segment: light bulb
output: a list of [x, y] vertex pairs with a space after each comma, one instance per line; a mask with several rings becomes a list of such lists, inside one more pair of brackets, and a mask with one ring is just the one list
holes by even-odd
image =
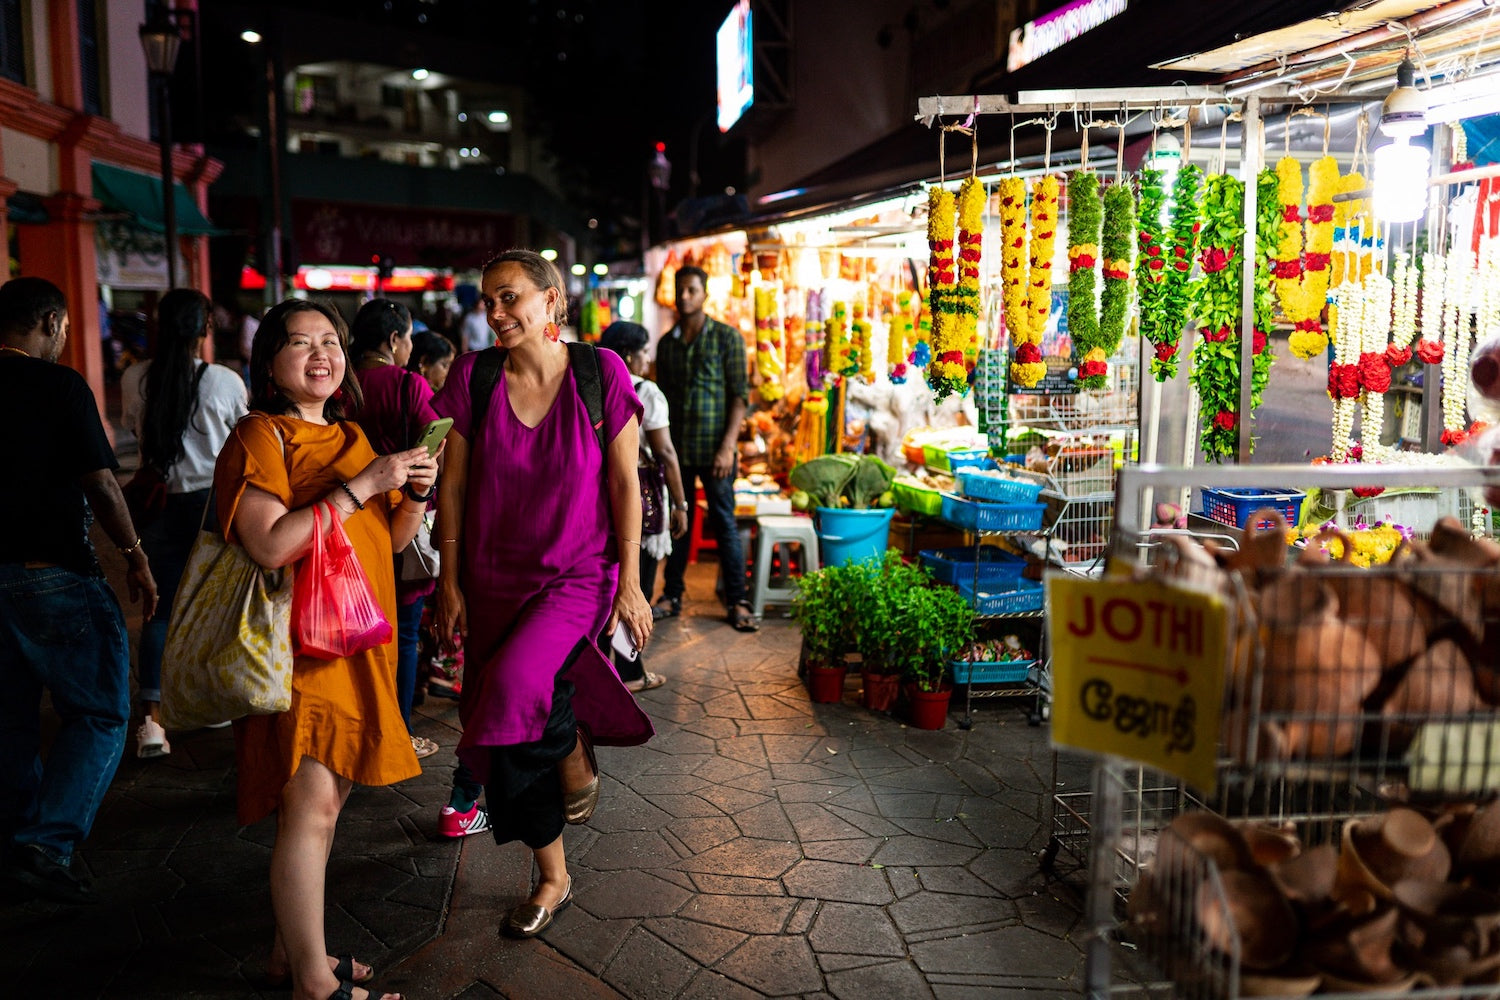
[[1391, 144], [1377, 149], [1374, 154], [1375, 177], [1373, 207], [1376, 217], [1385, 222], [1396, 223], [1414, 222], [1423, 215], [1427, 202], [1430, 153], [1425, 147], [1411, 145], [1404, 136]]

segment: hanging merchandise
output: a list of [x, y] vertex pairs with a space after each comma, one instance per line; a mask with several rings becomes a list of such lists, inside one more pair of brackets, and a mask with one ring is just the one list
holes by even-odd
[[1447, 258], [1439, 253], [1424, 253], [1422, 258], [1421, 281], [1421, 320], [1420, 335], [1414, 351], [1424, 364], [1440, 364], [1444, 361], [1443, 308], [1443, 295], [1446, 282]]
[[768, 403], [777, 401], [786, 393], [781, 380], [785, 372], [784, 335], [780, 304], [780, 286], [776, 283], [765, 283], [754, 286], [754, 309], [756, 333], [756, 368], [761, 381], [757, 389], [761, 400]]
[[654, 295], [656, 303], [663, 308], [675, 308], [675, 275], [679, 267], [679, 261], [675, 250], [668, 252], [666, 259], [658, 276]]
[[1096, 388], [1104, 386], [1108, 356], [1100, 345], [1101, 338], [1098, 310], [1098, 276], [1095, 268], [1099, 258], [1103, 216], [1097, 175], [1087, 170], [1079, 170], [1070, 177], [1068, 186], [1069, 208], [1069, 238], [1068, 321], [1080, 387]]
[[1002, 263], [1005, 321], [1015, 351], [1010, 370], [1011, 381], [1025, 388], [1035, 387], [1048, 372], [1039, 349], [1050, 312], [1052, 260], [1055, 248], [1056, 219], [1059, 185], [1056, 176], [1048, 175], [1036, 179], [1032, 191], [1029, 251], [1028, 255], [1024, 180], [1012, 177], [1001, 180]]
[[824, 356], [824, 333], [823, 292], [813, 288], [807, 294], [804, 323], [805, 339], [804, 370], [809, 392], [803, 403], [803, 412], [819, 415], [826, 413], [828, 406], [826, 389], [827, 375]]
[[[1336, 314], [1337, 298], [1334, 292], [1347, 282], [1359, 283], [1360, 277], [1360, 241], [1368, 205], [1365, 198], [1346, 198], [1334, 201], [1333, 236], [1333, 250], [1329, 271], [1328, 316], [1325, 333], [1331, 338], [1338, 327]], [[1352, 195], [1365, 189], [1365, 180], [1360, 172], [1352, 171], [1338, 179], [1336, 195]], [[1315, 340], [1294, 332], [1293, 351], [1311, 349]], [[1363, 149], [1365, 120], [1361, 117], [1355, 156], [1357, 162]]]
[[1360, 387], [1357, 359], [1362, 338], [1363, 310], [1365, 302], [1362, 284], [1347, 280], [1336, 290], [1337, 326], [1334, 332], [1334, 357], [1329, 366], [1327, 392], [1333, 403], [1330, 458], [1334, 463], [1342, 463], [1349, 459], [1353, 447], [1352, 430]]
[[1471, 286], [1474, 276], [1465, 251], [1455, 251], [1447, 260], [1442, 326], [1445, 343], [1445, 359], [1443, 365], [1443, 423], [1442, 442], [1449, 445], [1461, 443], [1466, 435], [1466, 385], [1469, 369], [1469, 356], [1473, 341], [1470, 319], [1471, 311]]
[[1267, 168], [1257, 175], [1257, 206], [1255, 278], [1253, 308], [1253, 328], [1252, 411], [1261, 401], [1275, 357], [1269, 346], [1269, 333], [1274, 327], [1274, 314], [1276, 297], [1271, 278], [1273, 255], [1277, 245], [1281, 213], [1275, 197], [1280, 183], [1275, 171]]
[[913, 307], [914, 294], [908, 290], [903, 290], [895, 295], [894, 307], [888, 326], [887, 360], [890, 380], [893, 384], [904, 384], [906, 380], [910, 355], [915, 339], [915, 325]]
[[873, 383], [874, 377], [871, 344], [871, 328], [866, 302], [856, 299], [853, 305], [853, 313], [850, 329], [849, 361], [843, 372], [847, 377], [858, 377], [867, 384]]
[[1364, 279], [1360, 325], [1357, 335], [1359, 339], [1359, 383], [1362, 394], [1361, 439], [1363, 460], [1374, 459], [1383, 447], [1384, 395], [1391, 386], [1392, 372], [1386, 349], [1390, 347], [1393, 285], [1380, 271], [1374, 271]]
[[1406, 252], [1398, 251], [1394, 256], [1391, 281], [1392, 305], [1391, 337], [1386, 349], [1386, 361], [1394, 371], [1410, 362], [1416, 342], [1416, 305], [1417, 273]]
[[979, 273], [984, 209], [986, 198], [982, 183], [972, 174], [960, 184], [957, 202], [958, 227], [957, 280], [952, 299], [953, 315], [952, 337], [936, 351], [937, 377], [947, 382], [947, 392], [962, 394], [968, 391], [970, 374], [978, 352], [978, 327], [980, 307]]
[[1150, 370], [1158, 382], [1175, 378], [1178, 368], [1177, 352], [1182, 331], [1195, 305], [1196, 287], [1191, 280], [1193, 261], [1196, 256], [1201, 225], [1200, 189], [1203, 171], [1195, 165], [1186, 162], [1179, 170], [1173, 186], [1169, 224], [1163, 229], [1159, 238], [1148, 242], [1145, 226], [1161, 219], [1161, 208], [1148, 209], [1147, 199], [1157, 200], [1162, 190], [1158, 179], [1154, 191], [1148, 192], [1147, 175], [1161, 173], [1149, 170], [1143, 176], [1140, 218], [1138, 222], [1142, 227], [1140, 238], [1141, 253], [1137, 261], [1141, 333], [1156, 347]]
[[833, 380], [830, 384], [836, 384], [839, 379], [850, 377], [858, 372], [858, 364], [849, 335], [847, 302], [835, 301], [830, 309], [824, 324], [827, 356], [826, 369]]
[[[1199, 395], [1200, 447], [1208, 460], [1218, 462], [1236, 457], [1238, 444], [1240, 375], [1241, 269], [1237, 260], [1244, 233], [1243, 213], [1244, 185], [1230, 175], [1216, 174], [1206, 180], [1203, 203], [1203, 224], [1200, 236], [1199, 263], [1203, 276], [1196, 310], [1201, 339], [1193, 348], [1190, 377]], [[1259, 397], [1252, 393], [1252, 407], [1258, 405]]]
[[919, 309], [915, 332], [915, 343], [910, 353], [910, 364], [919, 369], [924, 369], [931, 359], [932, 318], [929, 303], [929, 295], [919, 291]]
[[1325, 156], [1313, 163], [1309, 171], [1305, 232], [1301, 215], [1303, 188], [1301, 164], [1293, 157], [1284, 157], [1277, 163], [1276, 172], [1279, 179], [1279, 199], [1283, 213], [1274, 275], [1282, 312], [1295, 329], [1288, 343], [1296, 356], [1307, 360], [1326, 351], [1327, 339], [1321, 320], [1327, 298], [1333, 249], [1335, 204], [1332, 199], [1340, 184], [1337, 163], [1333, 157]]
[[956, 274], [954, 254], [955, 201], [952, 193], [939, 185], [930, 188], [929, 195], [928, 239], [930, 255], [928, 274], [930, 307], [932, 315], [931, 346], [933, 357], [927, 371], [927, 381], [936, 399], [942, 399], [952, 388], [941, 376], [941, 357], [953, 337], [952, 330], [956, 317], [954, 313], [954, 298], [956, 290]]
[[[1114, 355], [1123, 337], [1131, 311], [1133, 254], [1136, 236], [1135, 197], [1128, 183], [1122, 183], [1118, 180], [1105, 191], [1103, 198], [1102, 272], [1103, 284], [1101, 295], [1099, 330], [1099, 344], [1107, 358]], [[1086, 382], [1084, 388], [1106, 388], [1107, 380], [1100, 375], [1097, 384]]]

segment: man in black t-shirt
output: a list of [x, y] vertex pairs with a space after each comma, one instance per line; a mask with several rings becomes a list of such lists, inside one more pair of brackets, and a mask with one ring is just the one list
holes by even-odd
[[[129, 655], [124, 615], [99, 566], [89, 535], [94, 516], [127, 560], [130, 597], [149, 619], [156, 603], [156, 585], [113, 472], [117, 465], [89, 385], [76, 371], [56, 363], [68, 338], [69, 318], [61, 290], [41, 278], [22, 277], [0, 285], [0, 427], [4, 427], [9, 484], [0, 495], [0, 643], [0, 813], [4, 879], [30, 892], [64, 902], [92, 902], [91, 885], [71, 867], [75, 845], [86, 837], [123, 751], [129, 717]], [[40, 699], [46, 687], [61, 725], [44, 763], [40, 755]]]

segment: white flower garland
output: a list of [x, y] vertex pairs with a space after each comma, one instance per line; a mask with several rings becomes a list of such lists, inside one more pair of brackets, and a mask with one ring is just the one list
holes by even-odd
[[1443, 326], [1445, 349], [1443, 367], [1443, 425], [1445, 430], [1456, 433], [1464, 431], [1467, 427], [1465, 415], [1469, 357], [1472, 340], [1469, 294], [1473, 272], [1461, 258], [1448, 260], [1444, 297]]
[[[1377, 270], [1366, 276], [1363, 290], [1360, 335], [1363, 353], [1384, 354], [1392, 334], [1392, 282]], [[1361, 423], [1361, 441], [1380, 445], [1384, 427], [1384, 394], [1367, 390], [1363, 395], [1363, 413]]]
[[[1360, 349], [1360, 332], [1362, 328], [1363, 297], [1359, 285], [1350, 282], [1342, 285], [1335, 291], [1337, 303], [1335, 341], [1335, 362], [1339, 364], [1357, 363]], [[1334, 463], [1343, 463], [1348, 457], [1357, 402], [1357, 397], [1335, 399], [1333, 403], [1332, 434], [1330, 456]]]
[[1479, 267], [1476, 284], [1481, 301], [1476, 309], [1478, 322], [1476, 333], [1478, 340], [1500, 335], [1500, 237], [1485, 236], [1481, 240]]
[[1444, 338], [1442, 324], [1444, 315], [1443, 302], [1447, 261], [1444, 255], [1430, 252], [1423, 255], [1421, 309], [1421, 337], [1442, 343]]
[[1391, 343], [1398, 348], [1409, 348], [1414, 346], [1416, 338], [1416, 306], [1417, 276], [1406, 252], [1396, 252], [1391, 283], [1394, 301]]

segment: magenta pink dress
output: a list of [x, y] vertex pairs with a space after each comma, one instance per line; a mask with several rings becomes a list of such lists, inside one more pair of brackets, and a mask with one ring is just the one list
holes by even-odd
[[[615, 596], [618, 560], [602, 452], [569, 368], [551, 410], [536, 427], [528, 427], [512, 412], [502, 372], [476, 440], [469, 389], [470, 375], [477, 352], [458, 357], [433, 406], [470, 444], [461, 580], [470, 628], [465, 643], [466, 676], [459, 708], [463, 731], [458, 754], [482, 783], [489, 776], [489, 747], [537, 742], [551, 713], [557, 673], [580, 642], [583, 649], [564, 678], [574, 684], [572, 712], [599, 745], [638, 746], [655, 734], [652, 724], [595, 644]], [[623, 361], [613, 352], [601, 351], [605, 439], [610, 442], [641, 409]]]

